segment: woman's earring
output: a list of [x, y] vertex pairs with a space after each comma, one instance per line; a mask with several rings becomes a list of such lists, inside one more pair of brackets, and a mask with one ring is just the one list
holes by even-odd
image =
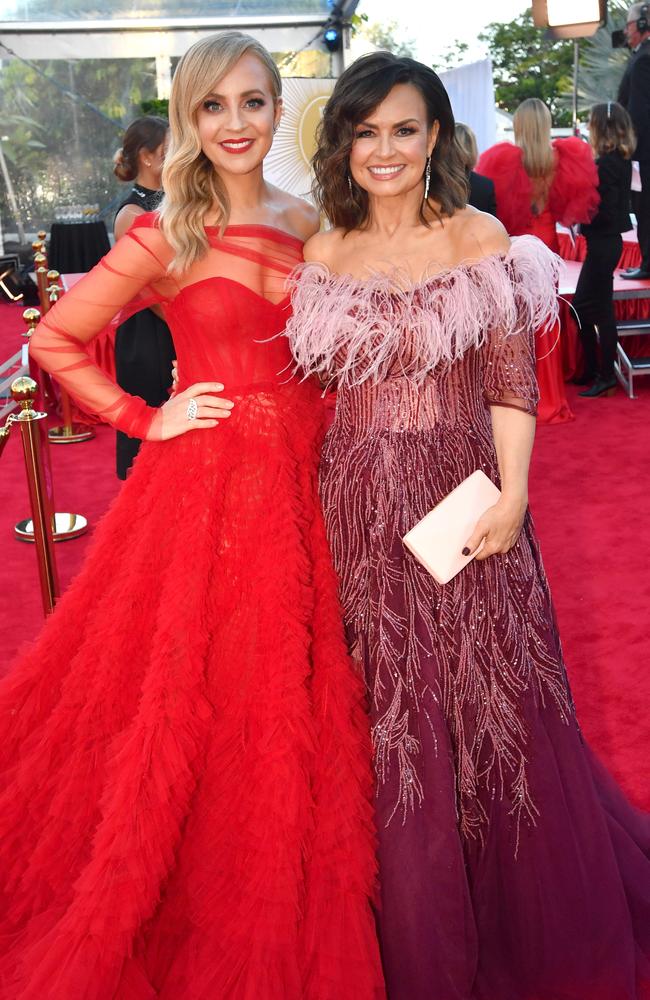
[[353, 189], [351, 176], [348, 173], [347, 179], [350, 195], [353, 195]]
[[273, 134], [276, 134], [277, 132], [279, 127], [279, 123], [275, 123], [273, 127]]
[[427, 201], [428, 199], [430, 186], [431, 174], [431, 157], [428, 157], [426, 162], [425, 175], [425, 185], [424, 200]]

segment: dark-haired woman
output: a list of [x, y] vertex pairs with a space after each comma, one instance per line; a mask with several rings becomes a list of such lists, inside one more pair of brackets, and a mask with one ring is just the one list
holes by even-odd
[[[140, 310], [120, 325], [116, 332], [115, 345], [116, 378], [119, 385], [126, 391], [145, 400], [149, 406], [160, 406], [168, 399], [171, 382], [171, 371], [175, 353], [172, 337], [159, 306]], [[156, 116], [143, 116], [133, 121], [126, 131], [121, 149], [114, 156], [114, 174], [122, 181], [134, 183], [126, 198], [122, 201], [115, 218], [114, 229], [116, 240], [124, 235], [138, 216], [157, 209], [162, 198], [161, 179], [169, 125], [166, 119]], [[116, 440], [116, 470], [119, 479], [125, 479], [142, 442], [118, 430]]]
[[[584, 370], [579, 382], [588, 387], [579, 394], [587, 398], [615, 394], [617, 381], [614, 368], [618, 338], [613, 299], [613, 274], [622, 253], [622, 233], [630, 229], [630, 197], [632, 170], [631, 158], [635, 147], [635, 139], [631, 120], [626, 110], [616, 102], [596, 104], [591, 111], [589, 126], [590, 140], [595, 155], [599, 181], [600, 208], [591, 223], [581, 226], [587, 245], [587, 252], [579, 277], [573, 303], [580, 320], [580, 335], [584, 358]], [[600, 343], [600, 358], [598, 354], [598, 339]]]
[[[389, 1000], [632, 1000], [650, 950], [650, 822], [634, 811], [589, 755], [576, 722], [548, 588], [527, 503], [527, 474], [535, 427], [534, 328], [555, 317], [557, 258], [531, 235], [510, 241], [498, 221], [466, 206], [466, 179], [453, 139], [454, 122], [447, 94], [435, 72], [413, 61], [378, 52], [354, 63], [338, 80], [323, 117], [315, 165], [319, 203], [335, 228], [308, 241], [287, 330], [298, 362], [307, 371], [328, 372], [338, 385], [336, 414], [321, 457], [321, 490], [328, 533], [339, 577], [351, 648], [363, 668], [369, 689], [375, 753], [381, 897], [378, 922]], [[478, 468], [502, 488], [500, 500], [481, 517], [464, 548], [477, 557], [443, 587], [406, 551], [401, 538], [438, 502]]]

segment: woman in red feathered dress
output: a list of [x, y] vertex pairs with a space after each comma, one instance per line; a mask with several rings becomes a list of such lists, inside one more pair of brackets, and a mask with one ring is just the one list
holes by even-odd
[[[161, 216], [143, 214], [107, 256], [49, 311], [32, 338], [33, 355], [80, 402], [117, 428], [145, 441], [128, 481], [98, 529], [87, 562], [46, 623], [42, 634], [0, 686], [0, 998], [11, 1000], [382, 1000], [384, 989], [371, 904], [375, 875], [370, 743], [362, 683], [347, 656], [337, 592], [318, 496], [317, 467], [324, 420], [318, 385], [294, 378], [284, 329], [290, 308], [285, 279], [302, 259], [303, 240], [319, 227], [315, 210], [264, 181], [262, 163], [281, 113], [281, 79], [269, 54], [254, 39], [233, 31], [198, 41], [176, 69], [170, 105], [172, 136]], [[137, 296], [161, 302], [177, 348], [182, 381], [174, 397], [158, 409], [123, 391], [93, 364], [85, 348], [118, 311]]]
[[[481, 154], [476, 170], [494, 180], [498, 216], [511, 236], [530, 234], [537, 236], [554, 252], [559, 252], [556, 223], [566, 226], [589, 222], [599, 207], [598, 174], [589, 145], [576, 137], [551, 140], [551, 116], [546, 106], [538, 98], [530, 98], [519, 104], [513, 119], [515, 144], [505, 142], [497, 144]], [[559, 343], [560, 330], [559, 323], [540, 334], [537, 345], [537, 375], [540, 392], [538, 419], [545, 423], [558, 423], [573, 419], [564, 391]]]

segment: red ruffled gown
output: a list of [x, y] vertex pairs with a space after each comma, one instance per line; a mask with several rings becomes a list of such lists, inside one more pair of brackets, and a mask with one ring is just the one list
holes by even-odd
[[370, 746], [362, 683], [348, 658], [317, 490], [317, 466], [323, 419], [319, 390], [291, 377], [288, 342], [279, 337], [290, 311], [285, 278], [302, 257], [300, 240], [272, 228], [246, 225], [208, 231], [210, 252], [181, 277], [166, 274], [171, 251], [151, 216], [143, 216], [97, 267], [49, 312], [31, 340], [35, 355], [80, 402], [125, 431], [143, 438], [160, 414], [109, 381], [90, 361], [84, 344], [146, 286], [164, 303], [185, 386], [219, 377], [236, 406], [229, 421], [167, 441], [146, 443], [128, 481], [96, 532], [91, 554], [35, 642], [0, 686], [2, 785], [0, 808], [0, 998], [7, 1000], [374, 1000], [384, 996], [371, 904], [375, 875]]
[[[533, 185], [523, 166], [521, 148], [509, 142], [496, 144], [481, 155], [476, 170], [494, 181], [498, 216], [511, 236], [530, 234], [537, 236], [555, 253], [559, 253], [556, 222], [568, 227], [589, 220], [596, 214], [599, 202], [597, 169], [589, 145], [576, 137], [553, 140], [556, 164], [545, 207], [541, 212], [534, 213], [532, 207], [534, 196]], [[561, 423], [573, 418], [565, 395], [560, 344], [560, 320], [554, 325], [538, 332], [536, 347], [537, 362], [536, 367], [540, 396], [537, 419], [542, 423]]]
[[[650, 818], [633, 809], [584, 745], [573, 707], [549, 590], [530, 513], [511, 552], [472, 563], [445, 586], [439, 586], [403, 545], [402, 536], [476, 468], [500, 483], [489, 408], [500, 405], [534, 413], [537, 398], [533, 330], [557, 317], [557, 259], [534, 237], [520, 237], [508, 253], [451, 269], [404, 288], [386, 274], [359, 281], [312, 263], [305, 265], [296, 288], [287, 333], [303, 370], [330, 371], [337, 381], [336, 416], [324, 443], [320, 487], [326, 526], [339, 579], [350, 645], [363, 666], [369, 690], [375, 754], [381, 899], [378, 922], [389, 1000], [637, 1000], [637, 979], [650, 978]], [[568, 565], [580, 587], [580, 566]]]

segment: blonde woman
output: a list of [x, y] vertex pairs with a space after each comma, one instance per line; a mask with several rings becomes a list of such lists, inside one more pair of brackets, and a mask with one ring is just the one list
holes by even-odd
[[[142, 214], [106, 258], [47, 315], [32, 339], [34, 355], [75, 396], [118, 428], [145, 441], [131, 476], [96, 534], [94, 551], [37, 640], [0, 688], [3, 770], [0, 834], [3, 946], [0, 997], [102, 1000], [374, 1000], [384, 995], [370, 902], [374, 877], [370, 752], [360, 681], [349, 665], [317, 492], [317, 461], [323, 418], [318, 387], [292, 379], [288, 343], [280, 337], [290, 310], [284, 281], [301, 258], [303, 241], [319, 227], [314, 209], [265, 182], [262, 165], [281, 115], [281, 79], [268, 53], [252, 37], [228, 32], [196, 42], [178, 65], [170, 102], [171, 143], [163, 178], [166, 197], [159, 216]], [[140, 293], [142, 302], [162, 302], [178, 354], [181, 382], [175, 395], [158, 410], [125, 393], [91, 364], [84, 347], [117, 311]]]
[[567, 226], [589, 221], [596, 212], [599, 200], [597, 192], [598, 178], [588, 144], [576, 137], [551, 140], [552, 119], [549, 110], [541, 100], [532, 97], [520, 103], [513, 117], [514, 145], [503, 141], [480, 155], [476, 170], [493, 180], [495, 186], [498, 216], [510, 235], [534, 234], [557, 253], [556, 222]]
[[[477, 165], [477, 170], [494, 181], [498, 217], [510, 235], [534, 234], [556, 253], [559, 249], [555, 226], [559, 222], [567, 226], [589, 221], [597, 210], [599, 199], [597, 190], [598, 176], [588, 144], [575, 137], [551, 140], [552, 118], [547, 107], [536, 97], [521, 102], [514, 115], [513, 122], [515, 144], [501, 142], [482, 154]], [[538, 420], [543, 423], [562, 423], [574, 418], [566, 398], [559, 345], [560, 329], [559, 323], [540, 333], [537, 344], [537, 376], [540, 392]]]

